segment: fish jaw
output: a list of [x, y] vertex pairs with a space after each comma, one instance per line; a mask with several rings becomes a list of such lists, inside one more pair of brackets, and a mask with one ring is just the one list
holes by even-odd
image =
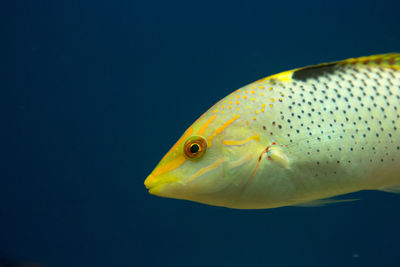
[[178, 178], [170, 174], [156, 175], [150, 174], [145, 180], [144, 184], [149, 191], [149, 193], [157, 196], [171, 198], [182, 199], [185, 197], [181, 194], [184, 192], [183, 184], [179, 182]]

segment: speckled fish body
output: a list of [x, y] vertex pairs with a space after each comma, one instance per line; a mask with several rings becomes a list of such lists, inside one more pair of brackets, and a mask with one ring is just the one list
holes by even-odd
[[[400, 54], [386, 54], [357, 58], [292, 70], [264, 78], [241, 88], [221, 100], [204, 114], [189, 128], [146, 180], [145, 184], [151, 193], [161, 196], [190, 200], [213, 205], [244, 209], [258, 209], [303, 204], [361, 190], [391, 190], [400, 184], [400, 85]], [[186, 146], [189, 138], [201, 138], [207, 149], [200, 158], [189, 158]]]

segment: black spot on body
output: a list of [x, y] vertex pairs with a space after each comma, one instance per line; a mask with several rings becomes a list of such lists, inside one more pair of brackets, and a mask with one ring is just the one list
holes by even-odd
[[296, 80], [305, 81], [308, 79], [316, 79], [327, 74], [333, 74], [337, 68], [335, 67], [338, 63], [332, 63], [328, 64], [321, 65], [306, 67], [298, 70], [293, 73], [292, 78]]

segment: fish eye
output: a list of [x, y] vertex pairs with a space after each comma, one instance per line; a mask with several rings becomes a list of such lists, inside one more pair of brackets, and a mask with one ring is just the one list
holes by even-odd
[[203, 156], [206, 151], [207, 147], [207, 143], [205, 139], [202, 137], [198, 136], [195, 136], [191, 137], [187, 140], [186, 141], [184, 145], [184, 152], [186, 156], [190, 159], [197, 159]]

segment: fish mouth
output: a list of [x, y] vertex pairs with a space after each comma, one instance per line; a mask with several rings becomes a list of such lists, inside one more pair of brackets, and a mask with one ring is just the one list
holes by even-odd
[[159, 195], [160, 188], [163, 184], [160, 183], [159, 179], [155, 179], [157, 178], [152, 174], [151, 174], [145, 179], [144, 184], [149, 193], [155, 195]]
[[164, 192], [167, 185], [175, 183], [177, 180], [177, 178], [167, 175], [161, 175], [157, 176], [153, 174], [151, 174], [145, 179], [144, 184], [147, 189], [148, 189], [150, 194], [153, 194], [159, 196], [164, 196]]
[[148, 192], [153, 195], [162, 196], [164, 196], [160, 193], [161, 191], [161, 189], [162, 185], [160, 185], [158, 186], [152, 187], [148, 189]]

